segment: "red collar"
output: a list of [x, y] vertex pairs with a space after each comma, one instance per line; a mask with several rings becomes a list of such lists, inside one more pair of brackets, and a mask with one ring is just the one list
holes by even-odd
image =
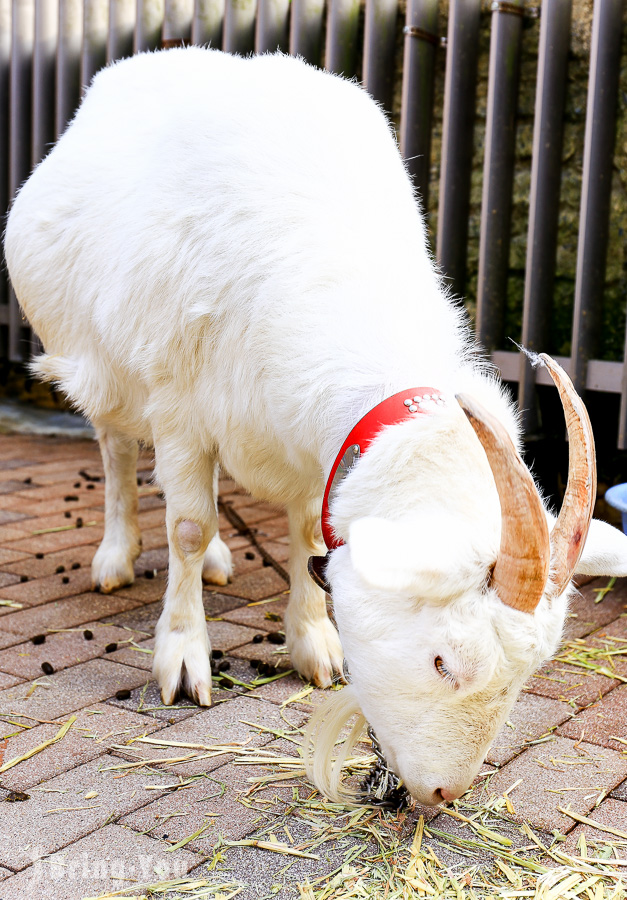
[[344, 442], [336, 458], [327, 481], [323, 502], [321, 518], [322, 534], [328, 551], [335, 549], [344, 543], [341, 539], [336, 537], [330, 525], [329, 505], [340, 483], [385, 426], [397, 424], [418, 414], [431, 412], [438, 406], [444, 405], [444, 398], [439, 391], [430, 387], [422, 387], [404, 390], [386, 399], [369, 411], [353, 428]]

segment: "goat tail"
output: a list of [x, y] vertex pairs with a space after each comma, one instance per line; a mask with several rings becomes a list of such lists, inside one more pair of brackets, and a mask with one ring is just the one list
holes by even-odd
[[[361, 711], [353, 686], [348, 685], [328, 698], [312, 715], [305, 729], [302, 748], [305, 767], [308, 776], [322, 794], [335, 802], [357, 802], [357, 792], [346, 787], [342, 782], [342, 771], [352, 750], [363, 734], [366, 726], [366, 720]], [[342, 732], [355, 716], [357, 717], [335, 756], [335, 749]]]
[[43, 353], [32, 360], [29, 365], [30, 371], [44, 381], [52, 382], [60, 386], [64, 386], [73, 381], [77, 371], [77, 365], [76, 360], [57, 354], [51, 354]]

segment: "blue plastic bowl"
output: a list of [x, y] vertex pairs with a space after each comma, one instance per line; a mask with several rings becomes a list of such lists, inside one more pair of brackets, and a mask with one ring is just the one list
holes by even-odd
[[622, 524], [623, 532], [627, 535], [627, 483], [623, 483], [614, 486], [607, 490], [605, 497], [606, 502], [621, 512], [622, 516]]

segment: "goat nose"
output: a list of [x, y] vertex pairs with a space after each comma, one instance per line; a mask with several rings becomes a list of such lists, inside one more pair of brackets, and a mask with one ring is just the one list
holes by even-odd
[[454, 791], [450, 791], [444, 788], [441, 788], [435, 792], [440, 794], [445, 802], [451, 802], [459, 798], [462, 794], [464, 790]]

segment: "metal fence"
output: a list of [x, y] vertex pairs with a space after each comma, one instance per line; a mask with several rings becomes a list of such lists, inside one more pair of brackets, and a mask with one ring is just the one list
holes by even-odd
[[[484, 3], [479, 0], [449, 0], [446, 34], [438, 34], [439, 0], [407, 0], [404, 10], [393, 0], [313, 0], [0, 0], [0, 216], [5, 212], [18, 187], [64, 129], [94, 73], [106, 63], [143, 50], [189, 43], [208, 44], [237, 54], [282, 50], [349, 77], [357, 76], [385, 110], [392, 111], [398, 68], [402, 63], [402, 93], [398, 129], [400, 149], [426, 206], [429, 188], [435, 69], [438, 54], [446, 53], [435, 255], [457, 294], [463, 295], [465, 283], [480, 15], [491, 15], [488, 88], [475, 330], [508, 381], [519, 383], [519, 399], [528, 433], [536, 427], [535, 383], [550, 383], [542, 370], [533, 372], [518, 353], [495, 349], [502, 345], [507, 280], [521, 36], [525, 18], [541, 12], [522, 333], [523, 345], [542, 351], [548, 345], [557, 244], [564, 107], [573, 0], [545, 0], [541, 8], [530, 9], [522, 0]], [[623, 0], [595, 0], [592, 29], [571, 358], [559, 358], [579, 388], [621, 394], [619, 447], [627, 448], [627, 363], [597, 360], [608, 241], [610, 190], [619, 80]], [[22, 362], [29, 353], [29, 335], [5, 278], [0, 277], [0, 358]]]

